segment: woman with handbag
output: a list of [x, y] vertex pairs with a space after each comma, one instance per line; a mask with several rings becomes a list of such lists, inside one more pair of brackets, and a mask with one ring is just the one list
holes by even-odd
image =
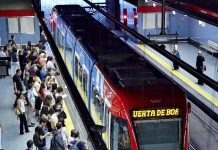
[[[198, 55], [196, 59], [196, 67], [199, 74], [203, 74], [204, 64], [203, 64], [205, 60], [206, 59], [202, 56], [202, 52], [200, 51], [198, 51]], [[202, 80], [200, 79], [199, 78], [197, 83], [200, 85], [203, 85], [204, 84]]]

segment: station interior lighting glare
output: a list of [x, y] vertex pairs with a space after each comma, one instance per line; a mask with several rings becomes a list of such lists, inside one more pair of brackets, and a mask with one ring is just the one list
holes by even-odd
[[172, 11], [172, 14], [175, 15], [176, 13], [176, 11]]
[[145, 3], [149, 2], [147, 1], [149, 0], [145, 0]]
[[153, 3], [153, 7], [156, 7], [156, 3]]

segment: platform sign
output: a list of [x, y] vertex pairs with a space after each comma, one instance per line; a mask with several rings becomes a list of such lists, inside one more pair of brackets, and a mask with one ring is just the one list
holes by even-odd
[[161, 108], [157, 109], [146, 109], [132, 110], [131, 115], [134, 120], [148, 119], [155, 118], [174, 118], [179, 116], [180, 114], [180, 109], [178, 108]]

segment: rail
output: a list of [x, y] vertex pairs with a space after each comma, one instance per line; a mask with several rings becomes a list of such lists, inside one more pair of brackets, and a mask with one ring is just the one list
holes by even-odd
[[213, 131], [217, 134], [218, 134], [218, 131], [212, 126], [207, 122], [199, 115], [193, 110], [191, 110], [192, 113], [203, 122]]
[[82, 101], [83, 101], [71, 77], [71, 76], [67, 70], [67, 68], [55, 43], [55, 42], [42, 17], [37, 0], [32, 0], [32, 3], [37, 16], [45, 34], [49, 43], [51, 47], [51, 49], [56, 59], [57, 64], [59, 67], [64, 80], [65, 80], [66, 86], [68, 87], [71, 97], [73, 97], [74, 104], [75, 104], [81, 119], [88, 135], [88, 137], [92, 145], [95, 150], [105, 150], [107, 149], [105, 144], [99, 132], [92, 130], [97, 127], [89, 113], [88, 110], [85, 105]]

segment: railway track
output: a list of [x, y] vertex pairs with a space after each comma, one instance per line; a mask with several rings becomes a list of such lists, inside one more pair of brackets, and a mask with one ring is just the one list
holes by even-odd
[[197, 113], [196, 111], [192, 110], [191, 111], [192, 113], [205, 124], [213, 131], [217, 134], [218, 134], [218, 131], [216, 130], [217, 129], [212, 126], [206, 121], [198, 114]]

